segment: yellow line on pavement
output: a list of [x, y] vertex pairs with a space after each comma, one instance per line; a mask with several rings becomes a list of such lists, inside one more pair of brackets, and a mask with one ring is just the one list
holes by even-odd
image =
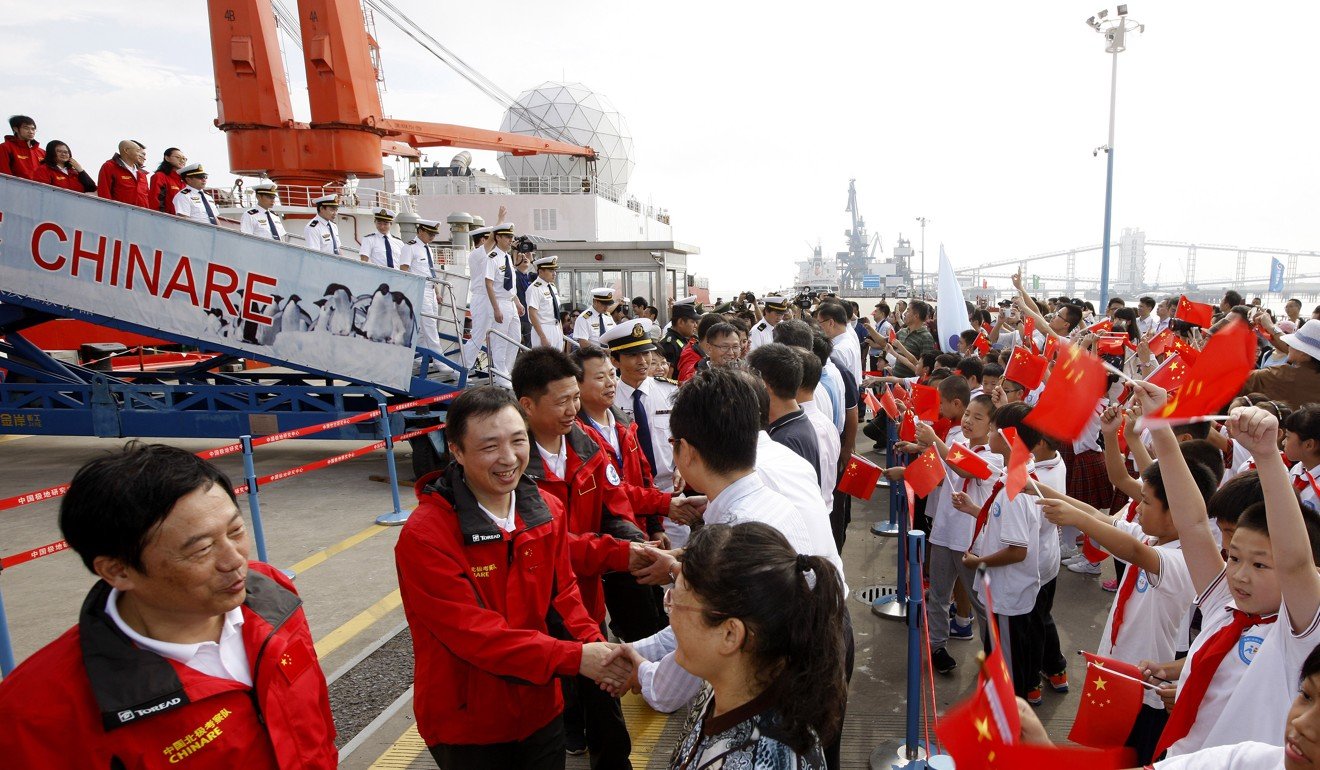
[[668, 720], [668, 715], [656, 711], [649, 707], [641, 696], [630, 692], [624, 695], [621, 702], [622, 708], [632, 741], [632, 749], [630, 760], [634, 768], [642, 770], [648, 766]]
[[0, 437], [0, 443], [34, 437], [31, 435], [4, 435]]
[[358, 634], [402, 604], [400, 590], [396, 589], [386, 596], [321, 639], [315, 642], [315, 649], [318, 659], [323, 659]]
[[296, 563], [289, 568], [295, 575], [300, 574], [311, 568], [324, 562], [332, 556], [342, 552], [390, 528], [382, 525], [373, 524], [373, 525], [337, 543]]
[[415, 723], [410, 725], [403, 735], [371, 764], [369, 770], [402, 770], [411, 766], [414, 761], [427, 750], [426, 744], [420, 737]]

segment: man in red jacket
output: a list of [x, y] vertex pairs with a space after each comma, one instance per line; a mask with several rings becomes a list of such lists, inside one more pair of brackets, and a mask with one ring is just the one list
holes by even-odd
[[26, 660], [0, 683], [0, 756], [7, 767], [58, 769], [163, 767], [184, 762], [192, 769], [335, 769], [338, 757], [326, 683], [317, 661], [308, 624], [293, 586], [278, 570], [248, 560], [249, 539], [229, 480], [213, 466], [182, 449], [134, 443], [118, 454], [97, 458], [78, 470], [60, 507], [60, 526], [66, 541], [100, 579], [90, 591], [74, 627]]
[[16, 176], [27, 179], [33, 179], [35, 171], [46, 155], [35, 139], [36, 125], [33, 119], [25, 115], [10, 116], [9, 121], [13, 134], [5, 136], [3, 144], [0, 144], [0, 173]]
[[104, 163], [100, 170], [97, 185], [97, 193], [100, 197], [146, 208], [150, 208], [148, 200], [148, 175], [142, 167], [145, 160], [145, 148], [133, 140], [126, 140], [119, 141], [118, 153]]
[[[525, 474], [531, 447], [522, 411], [507, 390], [493, 385], [467, 390], [448, 407], [446, 439], [455, 463], [417, 480], [419, 505], [405, 525], [395, 550], [401, 593], [415, 648], [415, 707], [419, 732], [442, 770], [564, 767], [563, 705], [555, 678], [576, 676], [607, 683], [626, 681], [630, 668], [603, 665], [614, 646], [604, 642], [599, 627], [584, 609], [571, 566], [565, 516], [557, 501], [542, 494]], [[551, 636], [548, 617], [556, 617], [559, 636]]]

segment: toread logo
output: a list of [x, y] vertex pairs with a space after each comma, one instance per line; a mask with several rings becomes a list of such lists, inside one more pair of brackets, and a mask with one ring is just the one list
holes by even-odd
[[118, 718], [121, 723], [125, 723], [134, 719], [135, 716], [132, 710], [125, 710], [118, 713]]
[[164, 711], [179, 705], [184, 701], [181, 697], [174, 697], [146, 708], [126, 710], [119, 712], [117, 716], [121, 724], [129, 722], [138, 717], [144, 717], [159, 712]]
[[470, 542], [474, 544], [502, 539], [502, 535], [498, 534], [487, 534], [475, 533], [470, 536]]

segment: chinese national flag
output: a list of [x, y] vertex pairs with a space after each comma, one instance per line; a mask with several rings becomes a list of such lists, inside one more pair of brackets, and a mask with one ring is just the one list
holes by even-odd
[[1034, 340], [1035, 328], [1035, 322], [1033, 317], [1028, 316], [1024, 321], [1022, 334], [1024, 345], [1033, 353], [1037, 353], [1037, 347]]
[[919, 419], [933, 422], [939, 419], [939, 412], [940, 400], [938, 390], [932, 387], [915, 383], [912, 387], [912, 405]]
[[837, 487], [837, 491], [862, 499], [868, 500], [872, 497], [881, 473], [881, 469], [873, 463], [859, 455], [853, 454], [844, 470]]
[[946, 478], [942, 462], [932, 445], [906, 468], [904, 478], [918, 497], [926, 497]]
[[1126, 741], [1142, 705], [1143, 691], [1142, 676], [1136, 665], [1084, 652], [1087, 663], [1085, 682], [1077, 715], [1069, 739], [1081, 745], [1098, 748], [1122, 747]]
[[1051, 376], [1034, 409], [1024, 418], [1027, 425], [1060, 440], [1073, 441], [1079, 437], [1095, 412], [1096, 407], [1107, 388], [1107, 374], [1102, 363], [1097, 357], [1074, 346], [1062, 345]]
[[1180, 337], [1176, 336], [1166, 345], [1166, 350], [1171, 353], [1179, 355], [1189, 366], [1193, 365], [1199, 357], [1201, 352], [1188, 342]]
[[1047, 336], [1043, 354], [1047, 361], [1053, 360], [1058, 350], [1059, 344], [1056, 337]]
[[1016, 429], [1011, 427], [1005, 427], [1001, 432], [1010, 445], [1010, 454], [1008, 462], [1004, 487], [1007, 497], [1011, 502], [1027, 485], [1028, 475], [1028, 465], [1031, 455], [1030, 450], [1018, 435]]
[[948, 433], [953, 425], [953, 421], [942, 417], [933, 423], [932, 427], [940, 441], [945, 441]]
[[991, 344], [987, 332], [983, 329], [979, 331], [974, 343], [974, 346], [979, 355], [985, 355], [991, 350]]
[[1157, 385], [1167, 391], [1173, 391], [1182, 385], [1189, 367], [1178, 354], [1172, 354], [1159, 367], [1146, 378], [1147, 382]]
[[866, 391], [863, 395], [863, 400], [872, 415], [878, 414], [881, 410], [882, 406], [879, 400], [872, 392]]
[[888, 331], [888, 339], [891, 344], [896, 344], [898, 341], [896, 333], [891, 325]]
[[1126, 427], [1127, 423], [1125, 419], [1119, 426], [1116, 436], [1120, 455], [1126, 457], [1130, 450], [1126, 435]]
[[1254, 367], [1254, 361], [1244, 342], [1244, 338], [1254, 338], [1250, 328], [1242, 321], [1234, 321], [1211, 337], [1201, 355], [1188, 368], [1182, 383], [1163, 409], [1150, 416], [1159, 419], [1215, 414], [1239, 392]]
[[1113, 327], [1112, 319], [1106, 318], [1086, 328], [1086, 331], [1093, 334], [1099, 334], [1112, 331]]
[[1005, 371], [1004, 377], [1023, 386], [1028, 391], [1035, 390], [1043, 380], [1048, 363], [1047, 359], [1022, 347], [1015, 347]]
[[915, 441], [915, 433], [916, 421], [913, 413], [910, 409], [904, 412], [898, 435], [901, 441], [911, 442]]
[[960, 444], [955, 444], [948, 449], [946, 461], [950, 466], [955, 467], [983, 481], [988, 480], [992, 474], [992, 470], [987, 462], [978, 455]]
[[898, 409], [896, 401], [891, 391], [887, 388], [882, 394], [879, 400], [880, 405], [884, 412], [888, 415], [890, 419], [894, 419], [898, 417]]
[[901, 401], [908, 402], [910, 401], [910, 393], [901, 385], [896, 383], [891, 386], [891, 388], [896, 398]]
[[1180, 296], [1174, 317], [1185, 322], [1204, 328], [1210, 327], [1213, 323], [1214, 307], [1209, 304], [1190, 301], [1184, 294]]
[[1157, 356], [1165, 353], [1167, 347], [1176, 336], [1171, 330], [1166, 328], [1150, 339], [1147, 344], [1152, 354]]
[[1096, 350], [1098, 354], [1114, 356], [1124, 356], [1124, 346], [1125, 338], [1117, 336], [1106, 336], [1098, 338]]

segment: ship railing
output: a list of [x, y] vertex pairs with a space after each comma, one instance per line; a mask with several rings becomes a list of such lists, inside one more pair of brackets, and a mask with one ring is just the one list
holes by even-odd
[[[409, 195], [371, 188], [347, 185], [332, 185], [318, 186], [281, 184], [277, 186], [277, 206], [314, 208], [313, 201], [326, 195], [334, 194], [338, 196], [341, 208], [392, 209], [396, 214], [416, 212], [415, 200]], [[250, 208], [256, 205], [256, 193], [248, 186], [236, 184], [229, 188], [207, 188], [218, 206], [225, 207]]]

